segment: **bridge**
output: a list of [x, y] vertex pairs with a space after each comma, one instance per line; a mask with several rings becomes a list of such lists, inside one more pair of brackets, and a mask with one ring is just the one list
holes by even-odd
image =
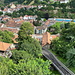
[[71, 70], [70, 70], [62, 63], [55, 57], [55, 55], [45, 48], [42, 48], [42, 53], [47, 59], [52, 61], [52, 63], [56, 69], [60, 72], [61, 75], [75, 75]]

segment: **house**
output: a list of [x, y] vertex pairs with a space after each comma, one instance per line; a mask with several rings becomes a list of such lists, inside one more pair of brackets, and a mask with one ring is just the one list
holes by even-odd
[[0, 28], [4, 27], [6, 26], [2, 23], [0, 23]]
[[61, 3], [68, 3], [70, 1], [68, 0], [54, 0], [54, 2], [59, 1]]
[[60, 37], [60, 35], [59, 34], [55, 35], [52, 35], [48, 32], [46, 32], [42, 34], [35, 34], [31, 35], [31, 37], [39, 41], [42, 46], [43, 47], [50, 48], [50, 45], [52, 41], [53, 40], [58, 37]]
[[35, 27], [35, 34], [42, 34], [46, 32], [47, 30], [47, 26], [42, 25], [44, 26], [39, 26]]
[[25, 20], [24, 20], [19, 20], [21, 21], [17, 21], [16, 23], [22, 25], [24, 21], [25, 23]]
[[33, 36], [31, 37], [38, 40], [38, 42], [39, 40], [41, 44], [43, 35], [38, 34], [34, 34], [30, 36]]
[[11, 18], [6, 17], [5, 17], [1, 20], [6, 22]]
[[51, 45], [50, 37], [50, 33], [49, 32], [45, 32], [43, 35], [42, 42], [42, 46], [47, 46], [48, 48], [50, 43]]
[[3, 13], [4, 15], [6, 13], [8, 9], [6, 8], [4, 8]]
[[21, 24], [16, 22], [12, 19], [10, 20], [6, 23], [5, 22], [6, 27], [16, 28], [20, 28]]
[[33, 16], [29, 15], [25, 15], [23, 18], [25, 20], [35, 20], [37, 17], [37, 15]]
[[12, 12], [16, 10], [9, 8], [8, 8], [7, 13], [14, 13]]
[[10, 20], [12, 18], [8, 16], [2, 16], [2, 21], [6, 21], [6, 22]]
[[56, 22], [57, 21], [53, 18], [50, 18], [45, 22], [49, 21], [50, 23], [49, 22], [48, 27], [55, 24]]
[[38, 9], [41, 9], [43, 6], [44, 5], [38, 5]]
[[0, 42], [0, 56], [7, 57], [9, 57], [9, 59], [12, 55], [11, 50], [16, 47], [12, 44], [7, 43], [3, 42]]
[[3, 27], [1, 28], [0, 29], [1, 31], [5, 31], [5, 30], [15, 33], [13, 34], [17, 34], [19, 30], [17, 28], [13, 28]]
[[48, 20], [43, 24], [46, 25], [48, 28], [51, 24], [50, 23], [50, 20]]
[[52, 35], [48, 32], [46, 32], [43, 34], [42, 41], [42, 46], [48, 48], [50, 48], [51, 41], [60, 36], [56, 35]]
[[46, 32], [48, 28], [49, 27], [54, 24], [55, 24], [56, 21], [48, 19], [48, 20], [44, 22], [42, 21], [39, 22], [42, 23], [41, 26], [36, 26], [34, 30], [35, 30], [35, 34], [42, 34]]
[[24, 20], [28, 20], [28, 15], [25, 15], [23, 18]]
[[14, 18], [12, 19], [16, 22], [20, 21], [20, 18]]
[[70, 1], [68, 0], [61, 0], [60, 3], [68, 3]]
[[10, 7], [11, 8], [16, 8], [16, 6], [12, 3]]

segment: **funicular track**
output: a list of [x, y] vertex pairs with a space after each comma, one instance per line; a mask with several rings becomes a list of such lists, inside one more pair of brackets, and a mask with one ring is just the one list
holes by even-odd
[[75, 74], [70, 70], [63, 64], [55, 57], [55, 55], [45, 48], [42, 48], [42, 53], [47, 59], [52, 61], [52, 63], [56, 69], [60, 72], [61, 75], [75, 75]]

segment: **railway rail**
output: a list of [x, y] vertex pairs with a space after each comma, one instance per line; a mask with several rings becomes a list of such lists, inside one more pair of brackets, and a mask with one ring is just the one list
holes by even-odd
[[65, 65], [58, 60], [55, 55], [45, 48], [42, 48], [42, 53], [47, 59], [52, 61], [52, 63], [56, 69], [60, 72], [61, 75], [75, 75], [72, 71], [68, 69]]

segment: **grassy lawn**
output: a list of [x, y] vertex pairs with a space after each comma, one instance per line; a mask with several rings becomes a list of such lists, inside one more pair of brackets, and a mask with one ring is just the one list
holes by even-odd
[[[64, 22], [56, 22], [56, 23], [48, 28], [48, 32], [52, 33], [50, 34], [55, 34], [60, 33], [61, 29], [61, 24]], [[53, 30], [52, 31], [52, 29], [53, 29]]]
[[[64, 59], [59, 56], [57, 56], [57, 54], [55, 52], [51, 51], [61, 62], [65, 65], [66, 65], [66, 59]], [[75, 67], [69, 67], [70, 70], [75, 73]]]
[[64, 22], [57, 22], [53, 25], [52, 26], [52, 27], [56, 27], [60, 28], [60, 25]]

